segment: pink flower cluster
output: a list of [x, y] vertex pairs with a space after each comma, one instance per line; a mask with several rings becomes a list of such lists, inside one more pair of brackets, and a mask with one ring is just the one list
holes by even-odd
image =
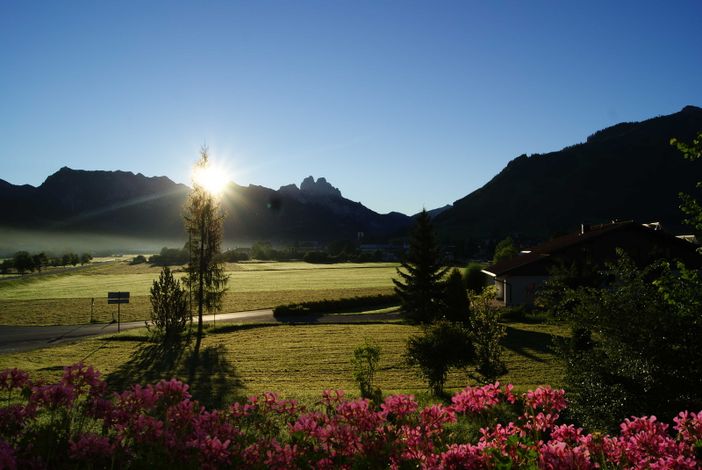
[[[510, 385], [491, 384], [480, 387], [469, 387], [453, 396], [450, 405], [435, 404], [420, 408], [413, 395], [392, 395], [377, 405], [365, 399], [346, 399], [342, 391], [325, 391], [319, 403], [310, 409], [272, 393], [252, 397], [221, 410], [206, 410], [189, 394], [188, 385], [174, 379], [147, 386], [135, 385], [122, 393], [110, 394], [96, 371], [81, 364], [67, 367], [60, 382], [53, 384], [31, 383], [27, 374], [13, 369], [0, 373], [0, 390], [20, 391], [0, 409], [0, 469], [33, 468], [275, 468], [389, 468], [460, 469], [523, 468], [564, 469], [624, 468], [643, 469], [693, 469], [702, 463], [695, 453], [702, 443], [702, 413], [680, 412], [672, 428], [653, 417], [625, 419], [618, 436], [591, 434], [562, 421], [560, 414], [567, 406], [564, 391], [543, 387], [517, 396]], [[516, 418], [509, 420], [500, 417], [509, 415]]]

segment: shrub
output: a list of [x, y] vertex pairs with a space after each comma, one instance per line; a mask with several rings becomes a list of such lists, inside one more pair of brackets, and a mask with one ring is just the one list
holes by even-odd
[[152, 308], [151, 317], [151, 322], [146, 326], [152, 331], [163, 338], [164, 341], [171, 341], [177, 339], [184, 332], [189, 316], [186, 292], [181, 286], [179, 280], [175, 279], [172, 273], [168, 267], [163, 267], [158, 280], [154, 280], [150, 292], [150, 300]]
[[501, 358], [502, 352], [501, 340], [505, 336], [506, 328], [500, 323], [499, 313], [492, 303], [495, 297], [495, 291], [494, 286], [486, 289], [480, 294], [471, 296], [472, 315], [471, 320], [471, 337], [476, 350], [477, 364], [477, 371], [483, 376], [486, 381], [491, 381], [506, 372], [506, 367]]
[[154, 255], [149, 258], [148, 262], [154, 265], [161, 266], [167, 266], [180, 265], [188, 263], [190, 259], [190, 254], [188, 249], [169, 248], [163, 247], [158, 255]]
[[359, 296], [339, 299], [315, 301], [284, 305], [275, 307], [274, 312], [274, 317], [285, 316], [302, 316], [314, 314], [333, 313], [348, 311], [358, 311], [362, 309], [378, 309], [393, 306], [399, 304], [399, 298], [393, 294], [387, 295]]
[[147, 262], [147, 260], [144, 255], [137, 255], [131, 260], [129, 264], [132, 265], [134, 265], [143, 264]]
[[374, 379], [380, 358], [381, 348], [367, 341], [364, 345], [357, 347], [354, 351], [353, 363], [354, 371], [354, 379], [358, 382], [361, 395], [364, 398], [370, 399], [376, 403], [380, 403], [383, 394], [379, 388], [374, 387]]
[[630, 259], [623, 255], [605, 271], [609, 280], [603, 288], [585, 287], [564, 290], [561, 315], [570, 321], [573, 331], [573, 340], [560, 346], [566, 362], [566, 380], [573, 397], [573, 413], [585, 424], [594, 428], [612, 429], [625, 417], [646, 413], [669, 419], [682, 407], [702, 407], [702, 281], [697, 273], [679, 265], [674, 267], [666, 262], [660, 262], [643, 269], [637, 268]]
[[470, 324], [470, 308], [469, 301], [460, 271], [457, 269], [453, 269], [450, 274], [445, 284], [444, 304], [445, 304], [444, 317], [446, 320]]
[[483, 266], [482, 264], [476, 262], [472, 262], [464, 269], [463, 280], [466, 288], [473, 293], [478, 294], [486, 287], [486, 275], [482, 272]]
[[408, 364], [419, 367], [420, 375], [425, 379], [432, 393], [438, 396], [443, 393], [443, 388], [448, 372], [452, 368], [462, 368], [472, 363], [476, 358], [474, 346], [469, 332], [462, 324], [441, 320], [424, 327], [423, 334], [413, 336], [408, 339], [406, 357]]

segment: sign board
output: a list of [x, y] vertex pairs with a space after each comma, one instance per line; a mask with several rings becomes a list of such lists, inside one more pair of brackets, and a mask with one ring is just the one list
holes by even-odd
[[125, 304], [129, 303], [130, 292], [108, 292], [108, 304]]

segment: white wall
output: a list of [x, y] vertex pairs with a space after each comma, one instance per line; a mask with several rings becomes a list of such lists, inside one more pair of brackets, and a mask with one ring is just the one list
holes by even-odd
[[534, 300], [534, 296], [537, 288], [542, 286], [549, 276], [519, 276], [499, 277], [495, 277], [495, 285], [498, 291], [497, 298], [502, 298], [504, 306], [512, 306], [517, 305], [532, 304]]

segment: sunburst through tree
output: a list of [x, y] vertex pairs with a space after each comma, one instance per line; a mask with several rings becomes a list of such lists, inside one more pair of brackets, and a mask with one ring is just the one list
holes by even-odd
[[197, 308], [198, 321], [195, 351], [199, 351], [203, 330], [203, 310], [214, 314], [221, 309], [222, 299], [227, 287], [228, 276], [224, 272], [223, 265], [217, 261], [223, 237], [223, 226], [224, 214], [220, 200], [220, 196], [226, 181], [211, 165], [207, 148], [201, 148], [200, 157], [193, 170], [193, 187], [185, 207], [185, 224], [188, 232], [190, 260], [187, 268], [189, 286]]

